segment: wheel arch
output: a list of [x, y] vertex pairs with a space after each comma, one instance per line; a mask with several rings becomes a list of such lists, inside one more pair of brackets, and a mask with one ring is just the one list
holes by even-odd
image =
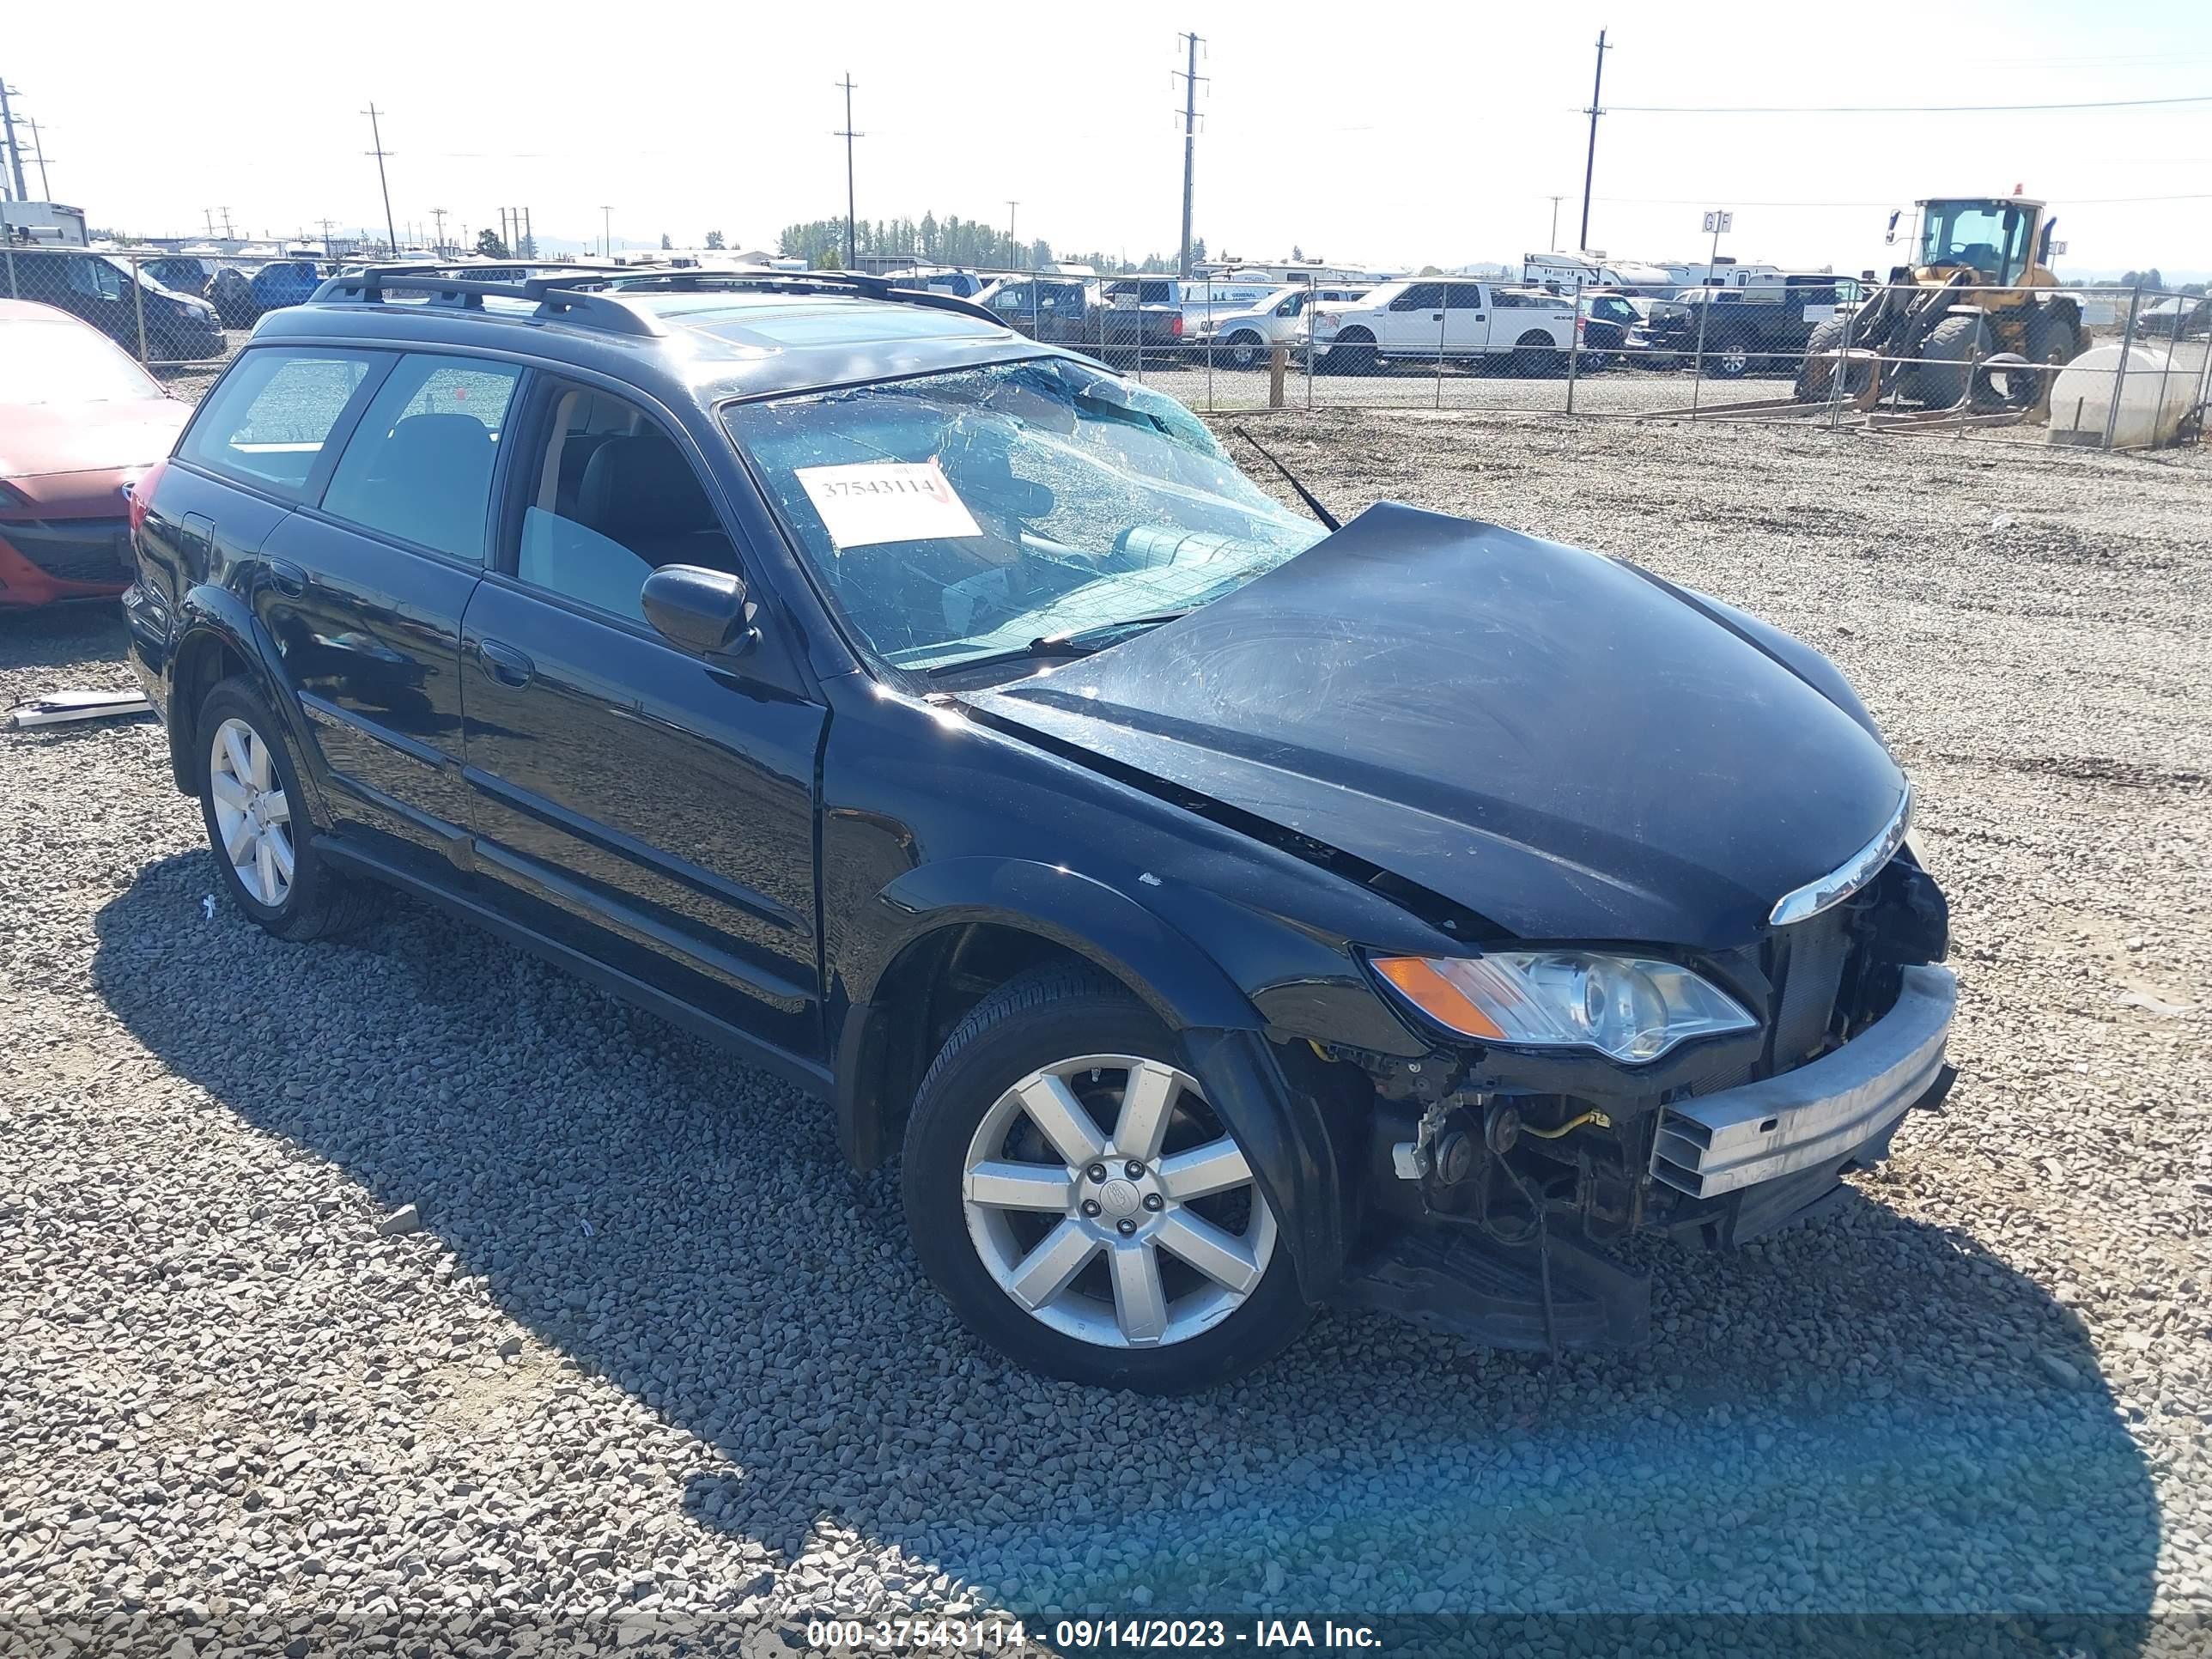
[[311, 809], [320, 817], [319, 783], [314, 757], [318, 755], [295, 700], [270, 665], [275, 651], [258, 619], [242, 600], [225, 589], [204, 585], [189, 591], [179, 608], [183, 620], [169, 663], [170, 686], [167, 723], [173, 779], [181, 793], [198, 793], [204, 747], [197, 727], [201, 705], [216, 685], [234, 676], [246, 678], [275, 714], [291, 752]]
[[917, 1086], [948, 1035], [971, 1008], [997, 987], [1052, 961], [1080, 962], [1104, 974], [1146, 1004], [1176, 1036], [1189, 1066], [1253, 1162], [1255, 1176], [1283, 1225], [1305, 1296], [1316, 1300], [1341, 1269], [1345, 1227], [1341, 1157], [1319, 1103], [1285, 1077], [1254, 1004], [1199, 945], [1135, 899], [1091, 878], [1036, 863], [975, 858], [910, 871], [878, 894], [872, 914], [902, 924], [877, 934], [839, 975], [844, 1012], [836, 1039], [832, 1094], [839, 1147], [856, 1169], [875, 1168], [897, 1144]]

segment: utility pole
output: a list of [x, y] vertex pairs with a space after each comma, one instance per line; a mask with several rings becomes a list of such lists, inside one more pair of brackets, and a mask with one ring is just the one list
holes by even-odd
[[602, 258], [611, 258], [611, 206], [602, 204], [603, 234]]
[[518, 210], [520, 230], [517, 244], [513, 250], [516, 257], [535, 258], [537, 255], [534, 241], [534, 234], [530, 210], [526, 206]]
[[848, 217], [845, 268], [849, 270], [856, 266], [855, 199], [853, 141], [866, 135], [853, 129], [852, 94], [855, 88], [848, 70], [842, 82], [832, 85], [842, 86], [844, 94], [845, 128], [831, 135], [845, 138], [848, 164]]
[[207, 236], [209, 240], [213, 241], [216, 237], [212, 209], [204, 208], [204, 215], [205, 218]]
[[9, 102], [10, 90], [3, 78], [0, 78], [0, 137], [4, 139], [12, 175], [15, 197], [19, 202], [28, 198], [21, 150], [16, 140], [11, 107]]
[[380, 112], [373, 104], [364, 112], [371, 120], [374, 148], [371, 153], [378, 161], [380, 190], [386, 216], [387, 233], [393, 257], [397, 258], [398, 239], [391, 208], [385, 163], [388, 152], [382, 148], [379, 119]]
[[239, 240], [233, 226], [228, 208], [224, 206], [218, 209], [222, 216], [225, 240]]
[[446, 251], [444, 225], [447, 210], [441, 207], [434, 207], [430, 210], [435, 221], [434, 252], [442, 257]]
[[1186, 83], [1186, 97], [1183, 112], [1184, 159], [1179, 273], [1184, 278], [1190, 276], [1194, 198], [1195, 110], [1196, 88], [1200, 78], [1195, 74], [1200, 38], [1194, 32], [1176, 37], [1188, 44], [1187, 70], [1180, 72]]
[[31, 130], [34, 157], [37, 162], [41, 185], [42, 198], [52, 200], [51, 191], [46, 172], [46, 159], [44, 155], [42, 138], [38, 121], [33, 118], [26, 118], [26, 123]]
[[1602, 28], [1597, 40], [1595, 72], [1592, 103], [1588, 111], [1590, 119], [1578, 251], [1587, 252], [1589, 244], [1589, 228], [1598, 119], [1601, 113], [1601, 100], [1604, 54], [1607, 50], [1606, 32]]
[[1548, 198], [1552, 204], [1552, 210], [1550, 239], [1546, 245], [1547, 251], [1559, 251], [1557, 231], [1559, 211], [1563, 195], [1553, 194]]
[[331, 249], [331, 233], [334, 222], [326, 217], [317, 222], [322, 232], [325, 258], [334, 258]]

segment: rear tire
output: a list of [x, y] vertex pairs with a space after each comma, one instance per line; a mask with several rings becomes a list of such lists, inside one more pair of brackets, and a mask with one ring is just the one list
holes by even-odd
[[1565, 356], [1549, 333], [1538, 330], [1529, 330], [1520, 337], [1508, 359], [1509, 370], [1514, 375], [1524, 378], [1553, 376], [1561, 372]]
[[281, 724], [248, 680], [235, 676], [213, 687], [201, 707], [194, 729], [206, 750], [199, 763], [199, 793], [208, 839], [227, 897], [250, 919], [277, 938], [297, 943], [339, 934], [360, 926], [373, 915], [378, 896], [376, 888], [332, 867], [316, 848], [307, 805]]
[[[928, 1275], [971, 1332], [1024, 1368], [1083, 1384], [1167, 1395], [1212, 1386], [1258, 1366], [1295, 1340], [1310, 1318], [1273, 1215], [1242, 1164], [1242, 1152], [1182, 1066], [1173, 1035], [1146, 1006], [1096, 969], [1070, 964], [1024, 975], [988, 995], [953, 1031], [921, 1085], [905, 1133], [902, 1190], [913, 1246]], [[1214, 1264], [1207, 1274], [1183, 1250]]]

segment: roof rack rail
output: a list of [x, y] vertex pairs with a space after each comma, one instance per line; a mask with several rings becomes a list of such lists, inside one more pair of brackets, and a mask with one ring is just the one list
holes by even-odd
[[[605, 274], [629, 267], [550, 265], [536, 260], [484, 264], [446, 263], [376, 265], [327, 280], [312, 298], [315, 303], [381, 304], [387, 293], [422, 294], [433, 304], [481, 313], [484, 298], [508, 299], [537, 304], [538, 318], [579, 321], [609, 331], [649, 337], [665, 332], [650, 315], [586, 290], [583, 285], [604, 280]], [[518, 281], [500, 280], [483, 272], [527, 271], [534, 270], [561, 270], [562, 278], [527, 276]]]
[[650, 313], [619, 303], [612, 295], [624, 292], [709, 292], [763, 288], [788, 291], [853, 294], [890, 303], [910, 304], [1003, 325], [1002, 318], [969, 300], [927, 289], [901, 288], [885, 277], [846, 271], [789, 271], [755, 265], [716, 269], [647, 263], [629, 264], [527, 261], [426, 262], [373, 265], [326, 280], [313, 297], [319, 303], [380, 304], [387, 294], [426, 295], [430, 304], [481, 313], [486, 297], [535, 303], [539, 319], [558, 319], [635, 336], [659, 336], [665, 331]]
[[663, 292], [702, 292], [747, 288], [778, 288], [794, 292], [848, 292], [891, 303], [909, 304], [954, 313], [1003, 325], [1003, 319], [970, 300], [928, 289], [901, 287], [887, 277], [842, 270], [787, 270], [764, 266], [702, 267], [627, 265], [600, 272], [596, 279], [611, 289], [646, 289]]

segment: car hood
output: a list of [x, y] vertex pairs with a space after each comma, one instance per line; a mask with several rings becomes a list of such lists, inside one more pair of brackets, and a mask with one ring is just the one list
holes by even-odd
[[167, 456], [191, 412], [191, 406], [173, 398], [146, 398], [76, 404], [0, 404], [0, 477], [16, 482], [58, 475], [149, 466]]
[[1778, 898], [1838, 868], [1882, 832], [1905, 798], [1905, 780], [1882, 744], [1857, 718], [1741, 632], [1626, 563], [1469, 520], [1382, 504], [1237, 592], [1095, 656], [966, 698], [980, 716], [1048, 740], [1062, 754], [1162, 781], [1334, 848], [1475, 911], [1518, 936], [1733, 948], [1759, 937]]

